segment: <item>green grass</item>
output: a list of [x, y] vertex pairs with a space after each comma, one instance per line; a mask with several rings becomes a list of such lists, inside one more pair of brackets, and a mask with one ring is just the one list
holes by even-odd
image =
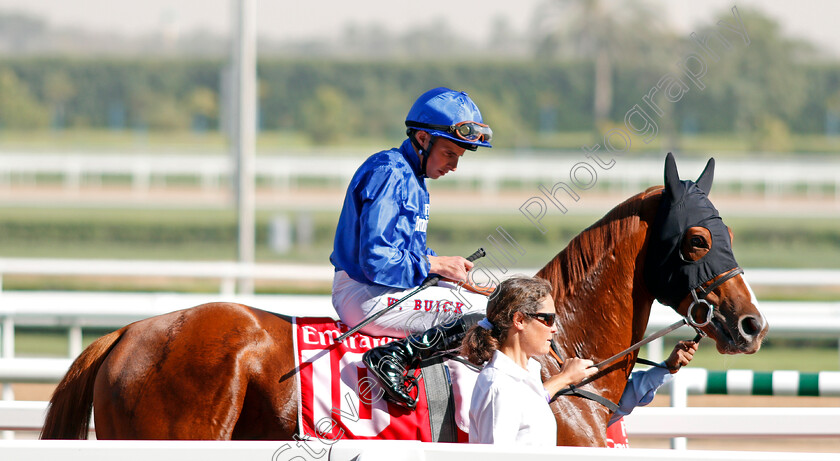
[[[69, 353], [69, 344], [68, 333], [66, 329], [54, 328], [38, 328], [16, 327], [15, 338], [15, 352], [17, 357], [67, 357]], [[106, 334], [112, 330], [96, 329], [83, 329], [83, 347], [86, 347], [102, 335]]]
[[[0, 242], [0, 257], [31, 257], [202, 260], [228, 260], [236, 258], [235, 217], [231, 210], [161, 210], [16, 208], [4, 210], [0, 220], [41, 226], [51, 233], [45, 237], [26, 234], [15, 237], [7, 235]], [[736, 233], [735, 251], [740, 263], [746, 267], [787, 267], [840, 268], [840, 227], [835, 219], [762, 218], [736, 219], [727, 220]], [[542, 221], [548, 231], [544, 236], [519, 215], [460, 215], [438, 212], [429, 231], [429, 243], [440, 254], [466, 254], [479, 246], [487, 245], [487, 237], [496, 233], [496, 228], [502, 226], [519, 243], [526, 253], [517, 257], [516, 266], [537, 267], [545, 263], [565, 246], [571, 238], [598, 219], [596, 215], [548, 216]], [[259, 261], [291, 261], [315, 263], [326, 263], [331, 250], [337, 212], [314, 213], [315, 239], [309, 247], [300, 247], [285, 255], [274, 254], [267, 246], [266, 225], [276, 211], [261, 211], [258, 216], [263, 238], [258, 242], [257, 257]], [[223, 240], [197, 239], [193, 240], [171, 239], [176, 229], [197, 226], [208, 229], [225, 228], [229, 237]], [[132, 225], [149, 227], [151, 234], [132, 235]], [[90, 225], [91, 229], [73, 230], [81, 235], [60, 234], [64, 229]], [[155, 231], [164, 234], [168, 238], [154, 241]], [[109, 227], [107, 231], [95, 231], [98, 226]]]
[[[631, 146], [629, 152], [634, 153], [654, 152], [661, 153], [671, 150], [677, 150], [684, 154], [703, 156], [711, 154], [717, 157], [724, 157], [728, 155], [741, 155], [745, 152], [753, 152], [754, 150], [748, 137], [739, 133], [725, 132], [723, 133], [708, 133], [693, 135], [679, 135], [675, 146], [669, 143], [663, 133], [647, 144], [637, 136], [631, 136]], [[581, 146], [599, 144], [603, 145], [603, 136], [589, 131], [545, 133], [531, 136], [532, 148], [539, 150], [563, 149], [564, 150], [581, 151]], [[815, 134], [794, 134], [790, 136], [789, 152], [832, 155], [840, 149], [840, 136], [831, 137]], [[769, 155], [790, 155], [790, 153], [780, 152]], [[618, 124], [609, 126], [611, 128], [625, 128]]]
[[[807, 219], [779, 217], [762, 218], [739, 218], [725, 220], [735, 233], [734, 252], [742, 267], [819, 268], [840, 269], [840, 220], [833, 218], [813, 218]], [[429, 242], [439, 254], [460, 254], [486, 243], [487, 236], [494, 234], [497, 226], [505, 228], [527, 253], [523, 255], [517, 255], [518, 260], [514, 265], [518, 267], [540, 267], [566, 246], [570, 239], [601, 217], [596, 215], [548, 216], [542, 221], [548, 232], [543, 236], [534, 231], [534, 227], [519, 216], [463, 216], [455, 217], [436, 214], [434, 224], [429, 227]], [[472, 236], [472, 246], [456, 236]], [[443, 225], [447, 226], [446, 232], [439, 229]]]
[[704, 339], [690, 366], [714, 370], [745, 369], [758, 371], [795, 370], [803, 372], [830, 371], [840, 371], [840, 355], [836, 344], [832, 347], [810, 347], [806, 346], [794, 347], [777, 347], [766, 345], [757, 354], [745, 355], [719, 355], [710, 340]]

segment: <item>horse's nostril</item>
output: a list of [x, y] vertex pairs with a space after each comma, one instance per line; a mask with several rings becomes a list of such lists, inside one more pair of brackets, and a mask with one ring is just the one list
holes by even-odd
[[758, 334], [761, 330], [761, 324], [758, 319], [752, 316], [746, 316], [741, 318], [740, 327], [742, 334], [747, 337], [752, 337]]

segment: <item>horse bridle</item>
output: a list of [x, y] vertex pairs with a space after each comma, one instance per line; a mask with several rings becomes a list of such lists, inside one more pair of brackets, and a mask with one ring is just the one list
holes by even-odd
[[[707, 296], [720, 286], [729, 280], [745, 272], [739, 265], [726, 272], [707, 286], [702, 285], [690, 290], [692, 301], [688, 308], [684, 317], [668, 327], [661, 329], [626, 349], [593, 366], [601, 371], [619, 359], [639, 349], [643, 346], [687, 324], [697, 331], [694, 341], [698, 341], [708, 335], [700, 329], [711, 323], [715, 307], [706, 300]], [[604, 375], [596, 375], [575, 385], [571, 385], [558, 391], [550, 400], [555, 400], [558, 396], [568, 394], [576, 395], [596, 401], [607, 407], [613, 412], [618, 408], [616, 404], [597, 394], [580, 389], [578, 387], [594, 381]], [[695, 321], [692, 315], [693, 310], [700, 305], [705, 305], [707, 309], [707, 314], [702, 322]], [[556, 359], [562, 364], [562, 360], [552, 340], [552, 350]]]
[[[692, 302], [688, 307], [685, 316], [679, 321], [654, 333], [621, 352], [593, 366], [601, 370], [613, 363], [617, 360], [634, 351], [639, 349], [644, 345], [669, 333], [686, 324], [694, 328], [697, 333], [694, 341], [698, 341], [703, 337], [708, 336], [700, 329], [711, 323], [714, 312], [715, 306], [708, 302], [705, 298], [717, 288], [729, 280], [744, 273], [743, 269], [738, 266], [726, 272], [707, 286], [701, 286], [691, 290]], [[707, 309], [707, 314], [702, 322], [695, 321], [692, 315], [694, 309], [701, 305], [705, 305]], [[700, 296], [697, 295], [699, 290]]]
[[[701, 286], [690, 291], [693, 301], [688, 307], [684, 319], [687, 324], [695, 329], [700, 337], [705, 337], [707, 334], [700, 329], [706, 326], [711, 322], [714, 312], [715, 306], [708, 302], [705, 298], [717, 288], [729, 280], [745, 272], [741, 267], [737, 266], [725, 273], [707, 287]], [[705, 305], [707, 310], [705, 320], [701, 322], [697, 322], [692, 314], [694, 309], [701, 305]], [[698, 298], [698, 291], [701, 293]]]

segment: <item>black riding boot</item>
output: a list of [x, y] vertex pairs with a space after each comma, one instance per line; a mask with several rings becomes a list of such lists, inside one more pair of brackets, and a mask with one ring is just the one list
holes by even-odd
[[363, 361], [368, 369], [378, 378], [391, 401], [412, 410], [416, 405], [418, 399], [411, 397], [408, 381], [412, 386], [416, 385], [413, 375], [409, 376], [409, 371], [417, 367], [421, 361], [437, 354], [453, 350], [459, 347], [462, 340], [469, 328], [478, 323], [485, 315], [481, 313], [469, 313], [445, 324], [436, 326], [424, 332], [371, 349], [363, 355]]

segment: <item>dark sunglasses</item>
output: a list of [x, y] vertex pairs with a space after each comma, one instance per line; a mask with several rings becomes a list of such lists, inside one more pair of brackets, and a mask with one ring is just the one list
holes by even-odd
[[542, 313], [539, 312], [535, 313], [523, 313], [526, 315], [533, 318], [548, 327], [552, 327], [554, 325], [556, 318], [556, 313]]

